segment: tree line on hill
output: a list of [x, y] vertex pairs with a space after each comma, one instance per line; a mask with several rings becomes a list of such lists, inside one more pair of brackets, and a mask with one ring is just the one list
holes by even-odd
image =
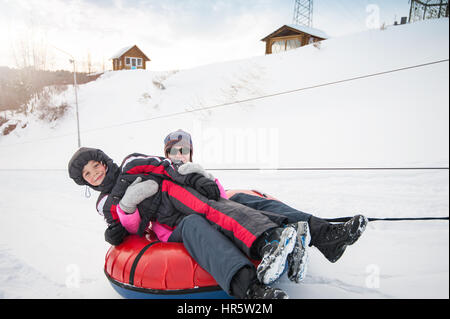
[[[34, 96], [42, 92], [45, 87], [50, 86], [61, 86], [73, 85], [74, 81], [74, 76], [73, 72], [63, 70], [53, 71], [41, 70], [29, 67], [18, 69], [0, 66], [0, 111], [11, 110], [19, 110], [25, 107], [26, 103]], [[83, 84], [97, 79], [100, 74], [93, 76], [86, 73], [76, 73], [77, 84]]]

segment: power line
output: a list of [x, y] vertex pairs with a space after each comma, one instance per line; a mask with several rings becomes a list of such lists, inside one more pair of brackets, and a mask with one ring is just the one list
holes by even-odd
[[[444, 217], [410, 217], [390, 218], [368, 218], [369, 223], [370, 222], [377, 221], [417, 221], [438, 220], [449, 220], [449, 219], [448, 215]], [[337, 218], [325, 218], [324, 220], [328, 221], [329, 222], [346, 222], [352, 219], [354, 217], [341, 217]]]
[[449, 167], [283, 167], [281, 168], [207, 168], [207, 170], [216, 171], [328, 171], [333, 170], [337, 171], [366, 170], [427, 170], [449, 170]]
[[[388, 217], [379, 217], [375, 218], [369, 217], [368, 220], [369, 222], [378, 221], [420, 221], [443, 220], [449, 220], [449, 216], [445, 216], [441, 217], [400, 217], [396, 218]], [[66, 169], [14, 169], [4, 169], [0, 168], [0, 172], [9, 171], [58, 171], [65, 172]], [[346, 222], [354, 218], [350, 216], [349, 217], [327, 218], [322, 218], [329, 222], [337, 222], [341, 223]], [[294, 169], [290, 168], [281, 168], [280, 170], [315, 170], [318, 168], [304, 168], [302, 169], [298, 168]], [[337, 170], [346, 170], [346, 168], [319, 168], [319, 170]], [[448, 168], [400, 168], [403, 169], [450, 169]], [[358, 168], [363, 170], [372, 169], [400, 169], [398, 168]], [[207, 169], [210, 170], [251, 170], [249, 169]], [[350, 169], [356, 169], [355, 167]], [[257, 169], [251, 169], [254, 170], [259, 170]]]
[[[204, 168], [208, 171], [366, 171], [397, 170], [449, 170], [449, 167], [281, 167], [279, 168]], [[48, 168], [0, 168], [0, 172], [5, 171], [66, 171], [66, 169]]]
[[[245, 103], [270, 98], [305, 91], [325, 87], [343, 83], [350, 82], [383, 75], [409, 70], [442, 63], [450, 61], [449, 58], [405, 67], [403, 67], [390, 70], [363, 75], [335, 81], [328, 82], [296, 89], [279, 92], [230, 102], [223, 103], [205, 107], [198, 107], [191, 110], [182, 111], [148, 118], [115, 124], [83, 131], [84, 134], [93, 132], [103, 130], [141, 123], [156, 120], [173, 117], [181, 115], [220, 108], [237, 104]], [[66, 134], [66, 135], [51, 137], [13, 144], [7, 145], [1, 145], [0, 148], [3, 148], [23, 144], [32, 143], [54, 139], [62, 137], [74, 135], [75, 134]]]
[[27, 172], [42, 171], [56, 171], [67, 172], [67, 169], [62, 169], [44, 168], [10, 168], [12, 169], [4, 168], [0, 168], [0, 172], [13, 171], [23, 171]]
[[387, 74], [397, 72], [413, 69], [436, 64], [450, 61], [449, 59], [440, 60], [401, 68], [386, 71], [360, 76], [350, 78], [336, 81], [328, 82], [321, 84], [285, 91], [265, 95], [246, 99], [223, 103], [211, 106], [196, 108], [192, 110], [173, 113], [154, 117], [145, 119], [137, 120], [109, 126], [84, 131], [84, 133], [87, 133], [105, 129], [114, 128], [122, 126], [140, 123], [159, 119], [172, 117], [184, 114], [197, 112], [202, 111], [215, 109], [236, 104], [240, 104], [273, 97], [304, 91], [319, 88], [338, 84], [373, 77]]

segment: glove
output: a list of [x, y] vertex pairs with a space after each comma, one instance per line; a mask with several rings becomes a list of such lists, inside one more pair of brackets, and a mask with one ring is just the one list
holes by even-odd
[[138, 204], [142, 202], [145, 199], [154, 195], [158, 190], [158, 183], [152, 180], [148, 180], [143, 182], [141, 177], [137, 177], [135, 181], [128, 187], [123, 197], [119, 203], [120, 208], [127, 214], [131, 214], [135, 212]]
[[209, 199], [215, 200], [219, 200], [220, 196], [220, 191], [216, 183], [213, 181], [199, 174], [193, 173], [186, 178], [186, 185], [193, 187], [196, 190], [201, 194], [205, 196]]
[[121, 222], [114, 222], [113, 224], [109, 225], [107, 229], [105, 231], [105, 240], [112, 245], [116, 246], [123, 242], [123, 240], [128, 234], [127, 230], [119, 223]]
[[215, 177], [211, 174], [205, 171], [205, 169], [200, 165], [196, 163], [188, 162], [184, 164], [183, 164], [179, 167], [178, 172], [182, 175], [187, 175], [192, 173], [196, 173], [201, 175], [213, 181], [215, 181]]

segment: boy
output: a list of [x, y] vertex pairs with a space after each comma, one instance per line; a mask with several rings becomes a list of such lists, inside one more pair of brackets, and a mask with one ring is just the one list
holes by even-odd
[[[126, 157], [119, 168], [102, 150], [90, 148], [80, 148], [71, 158], [68, 167], [70, 177], [79, 185], [86, 185], [101, 193], [97, 202], [97, 209], [105, 218], [109, 226], [105, 233], [105, 239], [112, 244], [119, 244], [128, 233], [121, 224], [117, 212], [118, 207], [130, 214], [138, 213], [141, 219], [137, 232], [141, 237], [151, 221], [157, 221], [170, 227], [177, 227], [174, 237], [182, 237], [183, 242], [190, 239], [211, 253], [198, 257], [208, 261], [204, 263], [196, 259], [202, 267], [209, 271], [225, 291], [240, 298], [287, 298], [286, 294], [281, 290], [262, 285], [255, 279], [254, 268], [248, 260], [243, 261], [243, 255], [238, 257], [234, 250], [238, 248], [247, 256], [261, 261], [257, 276], [259, 281], [265, 284], [273, 282], [283, 273], [287, 257], [293, 250], [298, 235], [294, 227], [279, 227], [287, 221], [285, 217], [267, 212], [261, 212], [224, 199], [219, 199], [219, 189], [214, 182], [196, 173], [180, 175], [169, 159], [135, 153]], [[201, 216], [210, 226], [209, 232], [197, 232], [197, 237], [183, 231], [184, 225]], [[209, 242], [207, 234], [216, 234], [215, 230], [224, 236], [220, 241]], [[226, 258], [228, 250], [233, 250], [233, 258]], [[214, 264], [209, 268], [207, 262]], [[239, 263], [234, 262], [238, 258]], [[215, 252], [215, 256], [210, 255]]]

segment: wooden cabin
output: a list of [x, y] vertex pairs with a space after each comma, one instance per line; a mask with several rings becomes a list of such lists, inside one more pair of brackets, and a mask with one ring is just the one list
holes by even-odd
[[123, 48], [110, 58], [113, 63], [113, 71], [119, 70], [142, 69], [146, 70], [146, 62], [151, 60], [135, 45]]
[[329, 38], [323, 31], [309, 27], [301, 25], [284, 25], [278, 29], [261, 40], [262, 41], [266, 42], [266, 54], [269, 54], [286, 51], [293, 49], [316, 42], [324, 40]]

